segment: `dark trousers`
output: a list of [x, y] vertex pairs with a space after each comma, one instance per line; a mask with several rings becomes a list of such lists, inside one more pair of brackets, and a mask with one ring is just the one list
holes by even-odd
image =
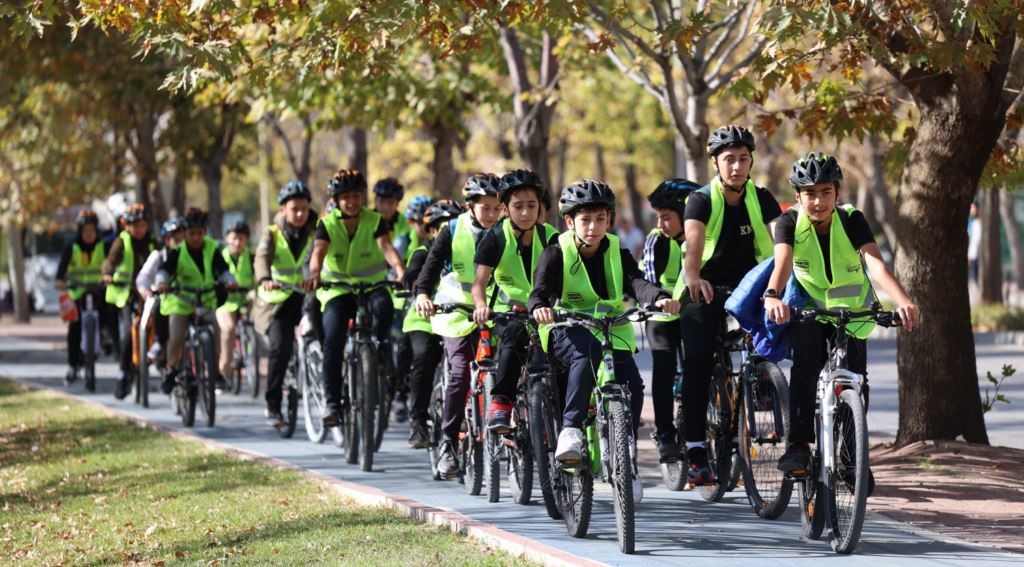
[[464, 337], [456, 338], [443, 337], [444, 353], [450, 367], [450, 379], [445, 392], [445, 399], [443, 411], [442, 429], [447, 437], [452, 440], [457, 438], [464, 418], [465, 406], [470, 386], [471, 373], [469, 364], [474, 360], [479, 337], [476, 331]]
[[528, 355], [527, 348], [530, 343], [530, 337], [522, 322], [518, 321], [511, 321], [505, 324], [497, 326], [495, 332], [499, 337], [497, 367], [495, 379], [491, 392], [491, 396], [504, 396], [511, 400], [516, 394], [516, 387]]
[[[67, 344], [68, 364], [72, 367], [79, 367], [85, 362], [81, 346], [82, 342], [82, 315], [86, 310], [86, 295], [82, 295], [76, 302], [79, 314], [79, 319], [68, 323]], [[99, 330], [105, 328], [110, 329], [113, 325], [111, 320], [116, 320], [112, 315], [112, 310], [100, 293], [93, 293], [93, 308], [97, 311], [99, 320]], [[96, 355], [101, 351], [100, 341], [94, 345]], [[97, 342], [100, 336], [97, 332]]]
[[681, 350], [681, 325], [679, 320], [673, 321], [649, 321], [646, 325], [646, 332], [650, 345], [652, 357], [652, 399], [655, 417], [656, 432], [660, 435], [677, 435], [674, 419], [674, 396], [673, 389], [679, 365]]
[[[327, 303], [322, 315], [324, 332], [323, 353], [323, 377], [325, 384], [326, 404], [329, 409], [340, 411], [342, 403], [342, 368], [344, 352], [348, 334], [348, 323], [355, 317], [357, 309], [356, 295], [346, 294], [332, 299]], [[385, 289], [372, 294], [369, 299], [369, 311], [372, 317], [371, 324], [373, 332], [382, 348], [390, 349], [389, 336], [394, 314], [394, 308], [390, 294]]]
[[[549, 348], [558, 360], [568, 365], [568, 380], [563, 417], [563, 427], [581, 428], [587, 416], [591, 397], [595, 386], [597, 371], [600, 367], [602, 355], [600, 342], [589, 330], [577, 327], [552, 329]], [[613, 354], [616, 382], [628, 385], [631, 397], [631, 409], [634, 431], [634, 436], [639, 425], [643, 402], [643, 383], [632, 353], [616, 349]]]
[[409, 342], [412, 361], [409, 376], [409, 389], [411, 396], [411, 409], [410, 414], [413, 421], [427, 421], [429, 414], [429, 403], [436, 369], [442, 363], [443, 351], [440, 337], [431, 333], [420, 331], [413, 331], [406, 334]]
[[[791, 324], [789, 330], [790, 343], [793, 350], [793, 365], [791, 370], [790, 391], [790, 418], [791, 422], [790, 443], [811, 443], [815, 442], [814, 427], [817, 378], [827, 359], [828, 353], [828, 343], [837, 329], [830, 324], [813, 321], [797, 324]], [[866, 365], [867, 353], [865, 340], [849, 337], [847, 345], [847, 364], [849, 370], [866, 376]], [[867, 403], [868, 391], [866, 383], [862, 392]]]
[[[409, 390], [408, 378], [412, 370], [414, 355], [411, 339], [408, 333], [404, 333], [400, 331], [403, 317], [398, 316], [395, 325], [398, 327], [398, 331], [392, 333], [395, 344], [395, 370], [394, 390], [393, 394], [397, 394], [396, 398], [400, 398], [407, 394]], [[401, 315], [401, 313], [396, 313], [396, 315]]]
[[293, 354], [295, 327], [300, 323], [303, 312], [304, 294], [292, 293], [276, 311], [270, 323], [267, 335], [269, 344], [267, 384], [265, 398], [268, 408], [275, 412], [280, 411], [284, 378], [291, 358]]
[[710, 380], [714, 364], [714, 357], [722, 325], [725, 299], [718, 294], [712, 303], [689, 303], [684, 306], [680, 315], [681, 332], [684, 356], [683, 367], [684, 376], [683, 389], [684, 438], [686, 442], [700, 442], [706, 439], [706, 417]]
[[134, 296], [129, 300], [124, 307], [118, 310], [118, 318], [119, 338], [118, 336], [120, 368], [123, 374], [127, 374], [133, 369], [132, 336], [132, 327], [134, 323], [134, 303], [138, 300]]

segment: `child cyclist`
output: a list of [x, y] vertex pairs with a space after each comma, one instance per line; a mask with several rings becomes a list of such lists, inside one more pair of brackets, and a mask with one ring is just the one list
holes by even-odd
[[[516, 170], [502, 176], [499, 188], [499, 198], [506, 216], [482, 235], [475, 256], [476, 272], [471, 292], [475, 307], [473, 318], [478, 326], [488, 324], [493, 308], [499, 311], [511, 309], [525, 310], [532, 287], [533, 274], [543, 250], [557, 239], [557, 231], [541, 224], [540, 201], [544, 192], [542, 181], [536, 173], [528, 170]], [[498, 343], [498, 364], [488, 412], [488, 428], [500, 434], [508, 432], [517, 381], [524, 363], [523, 356], [529, 343], [529, 336], [522, 322], [512, 321], [497, 327]], [[488, 293], [488, 287], [493, 277], [498, 292]]]
[[[610, 188], [602, 182], [591, 179], [581, 179], [565, 188], [560, 199], [560, 211], [569, 229], [558, 237], [557, 242], [543, 251], [534, 276], [534, 287], [529, 298], [528, 309], [538, 324], [549, 324], [555, 321], [554, 308], [591, 314], [602, 311], [612, 315], [623, 312], [625, 295], [630, 295], [642, 304], [651, 304], [669, 314], [678, 313], [679, 302], [671, 298], [670, 292], [645, 280], [631, 254], [620, 247], [617, 236], [608, 233], [615, 211], [615, 198]], [[560, 461], [579, 460], [582, 456], [584, 438], [583, 427], [601, 359], [601, 342], [590, 330], [579, 327], [552, 328], [547, 334], [546, 347], [558, 360], [565, 361], [569, 366], [563, 425], [557, 444], [555, 458]], [[616, 380], [630, 385], [634, 438], [643, 405], [643, 384], [633, 357], [636, 348], [631, 323], [624, 323], [615, 329], [613, 339]], [[642, 498], [642, 486], [637, 477], [633, 487], [635, 498]]]
[[[152, 295], [156, 276], [169, 251], [177, 247], [184, 237], [184, 220], [180, 217], [172, 217], [162, 224], [159, 233], [163, 246], [159, 249], [152, 252], [137, 275], [135, 282], [136, 288], [143, 300], [148, 300]], [[156, 339], [147, 353], [147, 358], [162, 367], [169, 330], [167, 317], [160, 314], [158, 302], [151, 312], [151, 318], [155, 332]]]
[[[443, 302], [455, 302], [472, 309], [473, 301], [470, 291], [475, 275], [474, 260], [476, 245], [482, 234], [496, 223], [500, 215], [498, 192], [500, 181], [496, 174], [478, 173], [467, 179], [462, 191], [468, 210], [454, 221], [443, 225], [437, 235], [414, 287], [416, 298], [416, 310], [422, 317], [433, 317], [435, 310], [432, 299], [440, 281], [441, 287], [438, 297]], [[443, 475], [454, 474], [458, 468], [456, 454], [470, 379], [470, 362], [474, 359], [477, 341], [476, 325], [465, 312], [458, 311], [436, 316], [431, 322], [434, 333], [443, 336], [444, 352], [451, 369], [451, 380], [445, 393], [443, 420], [444, 439], [439, 451], [438, 471]], [[441, 277], [443, 269], [450, 266], [448, 273]]]
[[[779, 218], [775, 228], [774, 268], [764, 295], [764, 304], [767, 316], [777, 323], [789, 322], [789, 306], [779, 298], [794, 269], [797, 281], [816, 307], [828, 309], [868, 309], [875, 301], [871, 278], [895, 301], [904, 329], [910, 332], [919, 320], [919, 310], [887, 268], [864, 215], [849, 205], [837, 205], [842, 175], [837, 159], [814, 151], [793, 164], [790, 181], [794, 188], [799, 206], [790, 209]], [[808, 444], [813, 443], [817, 375], [827, 359], [828, 341], [837, 329], [830, 322], [819, 320], [791, 325], [788, 333], [794, 356], [790, 384], [790, 431], [788, 448], [777, 464], [783, 472], [797, 472], [808, 467], [810, 455]], [[847, 362], [851, 371], [866, 375], [866, 339], [874, 324], [870, 321], [859, 324], [856, 320], [848, 328]]]
[[[681, 275], [685, 250], [683, 219], [686, 200], [692, 192], [700, 188], [700, 184], [684, 179], [666, 179], [648, 197], [649, 204], [657, 215], [658, 226], [651, 231], [645, 243], [641, 265], [646, 280], [674, 292], [673, 298], [678, 300], [682, 290], [676, 284]], [[677, 457], [681, 452], [674, 417], [674, 384], [681, 357], [681, 334], [678, 314], [673, 316], [652, 318], [646, 325], [646, 332], [652, 353], [652, 396], [655, 418], [655, 438], [661, 459]]]
[[[427, 426], [429, 403], [435, 371], [442, 360], [443, 350], [440, 336], [434, 333], [430, 321], [419, 314], [415, 308], [410, 308], [405, 315], [402, 329], [410, 342], [411, 360], [409, 372], [409, 385], [411, 396], [411, 427], [408, 445], [415, 449], [427, 448], [430, 443]], [[465, 211], [458, 203], [448, 200], [442, 200], [431, 204], [419, 220], [412, 222], [413, 230], [417, 232], [418, 244], [411, 251], [403, 285], [411, 291], [427, 259], [433, 241], [442, 226], [457, 218]]]
[[[248, 294], [252, 289], [254, 282], [254, 267], [252, 254], [249, 248], [250, 232], [248, 224], [244, 221], [239, 221], [227, 229], [221, 253], [223, 258], [241, 291], [235, 291], [228, 294], [227, 300], [216, 310], [216, 318], [220, 333], [220, 346], [219, 365], [222, 381], [231, 374], [238, 311], [249, 303]], [[223, 388], [226, 384], [218, 384], [218, 388]]]

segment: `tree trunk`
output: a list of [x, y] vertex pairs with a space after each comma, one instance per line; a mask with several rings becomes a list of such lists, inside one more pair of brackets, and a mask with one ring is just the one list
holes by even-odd
[[[677, 130], [673, 138], [673, 155], [674, 159], [673, 174], [675, 178], [689, 179], [689, 172], [685, 141], [680, 133]], [[693, 180], [703, 184], [705, 180]]]
[[[922, 313], [921, 324], [911, 332], [898, 333], [899, 407], [898, 445], [933, 439], [955, 439], [961, 435], [969, 442], [988, 443], [980, 400], [967, 283], [967, 237], [965, 229], [970, 204], [975, 194], [981, 174], [1005, 121], [1005, 114], [999, 115], [993, 103], [980, 94], [950, 88], [947, 79], [936, 85], [926, 85], [916, 94], [921, 116], [916, 137], [910, 148], [901, 179], [898, 212], [899, 252], [896, 257], [896, 275]], [[999, 96], [999, 89], [987, 89]]]
[[176, 155], [175, 171], [172, 186], [170, 207], [168, 211], [169, 216], [183, 214], [185, 209], [186, 195], [186, 183], [188, 176], [187, 164], [185, 162], [185, 156], [180, 155]]
[[208, 221], [208, 233], [215, 238], [219, 238], [223, 236], [223, 213], [221, 187], [223, 176], [222, 167], [221, 163], [209, 163], [202, 166], [202, 174], [207, 190], [208, 203], [207, 207]]
[[1016, 195], [1004, 186], [1000, 201], [1000, 215], [1005, 232], [1008, 247], [1010, 254], [1012, 270], [1012, 282], [1010, 298], [1010, 304], [1016, 306], [1020, 304], [1018, 300], [1019, 294], [1024, 288], [1024, 256], [1021, 249], [1021, 231], [1015, 212]]
[[978, 280], [982, 304], [1002, 304], [1002, 268], [1001, 243], [999, 221], [999, 212], [1000, 188], [988, 188], [981, 191], [980, 208], [980, 220], [982, 229], [981, 246], [979, 253], [979, 271]]
[[257, 131], [259, 150], [259, 168], [262, 173], [259, 184], [260, 204], [260, 229], [269, 226], [271, 218], [270, 211], [270, 201], [273, 190], [274, 176], [273, 151], [273, 142], [269, 131], [271, 124], [267, 117], [260, 121]]
[[[637, 184], [637, 170], [635, 164], [631, 161], [628, 155], [624, 157], [626, 161], [624, 174], [626, 189], [634, 225], [640, 228], [645, 235], [649, 232], [651, 226], [643, 212], [643, 199], [639, 192]], [[633, 155], [631, 151], [629, 155]]]
[[706, 146], [710, 131], [707, 122], [707, 110], [709, 93], [704, 90], [698, 92], [696, 87], [687, 85], [691, 90], [686, 109], [686, 124], [689, 131], [694, 137], [692, 144], [683, 144], [686, 156], [687, 171], [692, 175], [692, 179], [705, 184], [710, 180], [709, 175], [709, 163]]
[[15, 321], [27, 324], [30, 320], [30, 304], [25, 282], [24, 244], [21, 232], [11, 219], [5, 223], [5, 230], [8, 249], [9, 277], [13, 300]]
[[356, 127], [351, 127], [348, 132], [350, 141], [349, 156], [349, 163], [348, 167], [357, 169], [363, 172], [369, 182], [368, 162], [367, 133], [365, 129]]
[[460, 177], [458, 171], [455, 166], [454, 153], [459, 143], [459, 130], [439, 122], [428, 124], [423, 127], [431, 140], [434, 151], [431, 166], [433, 176], [432, 185], [432, 195], [438, 198], [452, 199], [458, 192]]
[[887, 242], [892, 252], [896, 255], [898, 243], [895, 226], [896, 207], [889, 193], [885, 177], [885, 152], [881, 139], [878, 135], [873, 134], [868, 137], [866, 144], [868, 152], [865, 168], [866, 185], [872, 198], [875, 214], [867, 217], [876, 219], [881, 226]]
[[604, 182], [607, 178], [607, 173], [604, 155], [604, 149], [600, 142], [594, 142], [594, 160], [595, 162], [594, 166], [595, 178]]
[[553, 186], [547, 188], [549, 193], [555, 198], [559, 197], [561, 191], [566, 185], [566, 171], [569, 143], [568, 137], [564, 135], [560, 137], [557, 152], [557, 169]]
[[135, 172], [138, 179], [137, 200], [146, 207], [148, 219], [153, 226], [158, 219], [167, 219], [167, 212], [159, 192], [159, 172], [157, 158], [157, 150], [155, 137], [159, 114], [149, 109], [146, 103], [132, 104], [132, 113], [136, 137], [135, 142], [131, 147], [136, 163]]

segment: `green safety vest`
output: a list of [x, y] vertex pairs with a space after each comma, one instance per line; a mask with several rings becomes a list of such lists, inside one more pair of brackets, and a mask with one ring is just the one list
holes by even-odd
[[[674, 238], [666, 237], [669, 242], [669, 254], [665, 268], [658, 281], [662, 288], [666, 290], [672, 290], [673, 298], [678, 300], [685, 286], [677, 286], [677, 282], [682, 279], [683, 259], [685, 255], [682, 244]], [[679, 320], [679, 314], [675, 315], [652, 317], [651, 321], [667, 322]], [[665, 237], [657, 227], [649, 233], [648, 237], [656, 235]], [[637, 263], [642, 272], [644, 261], [643, 258]]]
[[407, 262], [411, 259], [413, 253], [420, 247], [421, 243], [418, 234], [415, 230], [411, 230], [410, 232], [408, 248], [406, 252], [404, 260]]
[[[118, 235], [123, 244], [123, 256], [112, 277], [113, 281], [106, 289], [106, 302], [119, 308], [123, 308], [127, 304], [136, 275], [135, 264], [135, 257], [131, 235], [127, 231], [123, 231]], [[146, 251], [147, 255], [154, 250], [154, 244], [150, 241]]]
[[[848, 308], [852, 309], [869, 308], [875, 301], [875, 296], [859, 253], [853, 246], [843, 227], [838, 207], [833, 211], [829, 234], [829, 244], [832, 281], [826, 277], [823, 254], [811, 220], [802, 208], [799, 212], [794, 234], [793, 261], [795, 277], [817, 308], [830, 309]], [[847, 326], [848, 334], [860, 339], [866, 339], [875, 325], [871, 320], [855, 320]], [[855, 211], [853, 205], [841, 205], [846, 216]]]
[[[472, 307], [474, 303], [471, 292], [472, 284], [475, 278], [475, 266], [474, 261], [476, 245], [476, 238], [471, 230], [472, 216], [467, 212], [457, 217], [455, 228], [452, 232], [451, 257], [452, 272], [443, 278], [454, 278], [460, 289], [461, 299], [458, 303]], [[431, 321], [433, 332], [444, 337], [457, 338], [467, 336], [477, 327], [467, 314], [461, 311], [456, 311], [451, 313], [437, 314], [432, 317]], [[488, 286], [487, 293], [489, 297], [493, 290], [493, 286]]]
[[[219, 246], [218, 242], [207, 236], [203, 243], [202, 255], [204, 272], [200, 273], [199, 268], [188, 251], [187, 244], [183, 242], [176, 247], [179, 253], [176, 272], [172, 279], [178, 285], [196, 288], [212, 287], [215, 281], [213, 273], [213, 260]], [[216, 308], [216, 293], [214, 289], [203, 293], [201, 298], [197, 298], [195, 292], [181, 290], [165, 295], [160, 301], [160, 313], [165, 316], [176, 315], [188, 316], [194, 312], [197, 303], [209, 309]]]
[[[714, 254], [721, 233], [726, 203], [720, 178], [717, 177], [710, 183], [697, 191], [710, 196], [711, 204], [711, 215], [706, 226], [704, 247], [701, 258], [701, 268], [707, 263]], [[773, 255], [773, 242], [761, 213], [761, 209], [754, 183], [748, 179], [744, 187], [743, 203], [747, 211], [754, 235], [755, 256], [758, 263]], [[685, 278], [679, 278], [673, 291], [673, 297], [678, 298], [682, 296], [682, 292], [686, 285]]]
[[494, 280], [499, 289], [498, 302], [495, 307], [495, 311], [507, 311], [513, 306], [526, 307], [529, 296], [532, 291], [532, 275], [535, 270], [541, 254], [551, 234], [544, 225], [536, 225], [533, 229], [531, 252], [530, 271], [528, 276], [525, 270], [519, 252], [511, 221], [507, 218], [502, 223], [502, 230], [505, 240], [505, 245], [493, 275]]
[[[609, 246], [603, 257], [605, 276], [608, 281], [609, 299], [602, 299], [594, 290], [588, 273], [576, 246], [574, 232], [570, 230], [560, 235], [558, 240], [562, 255], [562, 293], [556, 305], [558, 309], [581, 312], [596, 316], [601, 315], [618, 315], [624, 312], [624, 277], [618, 237], [608, 233]], [[632, 323], [624, 322], [611, 328], [613, 345], [614, 350], [637, 351]], [[540, 325], [540, 332], [542, 344], [546, 352], [549, 350], [550, 325]], [[595, 337], [602, 340], [598, 332], [591, 330]]]
[[[237, 261], [233, 259], [229, 249], [225, 246], [222, 250], [222, 256], [230, 271], [234, 277], [239, 287], [246, 288], [252, 288], [254, 280], [253, 267], [250, 259], [251, 254], [248, 248], [242, 251]], [[237, 291], [233, 292], [229, 292], [226, 302], [217, 311], [236, 312], [243, 306], [248, 304], [248, 292]]]
[[72, 244], [72, 252], [66, 273], [66, 280], [69, 284], [67, 289], [68, 295], [72, 300], [78, 300], [84, 295], [87, 286], [99, 284], [102, 280], [102, 264], [105, 257], [105, 247], [102, 241], [97, 241], [87, 264], [83, 262], [82, 251], [77, 242]]
[[[308, 255], [313, 240], [312, 233], [307, 236], [307, 240], [298, 258], [293, 256], [286, 237], [280, 227], [272, 224], [268, 229], [274, 237], [274, 258], [271, 268], [271, 277], [274, 281], [298, 286], [303, 280], [303, 262]], [[260, 298], [271, 304], [281, 303], [287, 300], [294, 292], [289, 289], [281, 289], [265, 290], [261, 285], [256, 293]]]
[[[388, 266], [384, 256], [374, 238], [382, 218], [378, 213], [365, 208], [360, 211], [355, 234], [350, 238], [338, 209], [320, 220], [330, 236], [330, 243], [320, 275], [323, 282], [372, 283], [386, 280]], [[350, 293], [340, 288], [318, 289], [316, 293], [323, 310], [331, 299]]]
[[[402, 326], [402, 333], [408, 333], [414, 331], [419, 331], [428, 333], [432, 333], [432, 326], [430, 320], [420, 316], [416, 310], [414, 305], [410, 305], [405, 314]], [[422, 250], [427, 251], [426, 245], [419, 244], [416, 249], [412, 250], [413, 253]], [[412, 256], [411, 252], [406, 262], [408, 266]]]
[[[418, 239], [414, 231], [408, 221], [404, 213], [397, 213], [396, 218], [391, 230], [392, 242], [396, 242], [400, 236], [409, 233], [409, 238], [408, 247], [405, 253], [406, 262], [411, 255], [410, 250], [414, 249], [418, 244]], [[406, 304], [406, 298], [397, 297], [394, 293], [398, 290], [391, 289], [392, 301], [395, 311], [404, 309]]]

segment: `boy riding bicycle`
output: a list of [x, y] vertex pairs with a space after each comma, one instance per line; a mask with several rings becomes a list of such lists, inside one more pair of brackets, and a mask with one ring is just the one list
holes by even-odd
[[[238, 312], [249, 304], [248, 293], [252, 288], [254, 280], [253, 267], [253, 260], [249, 247], [250, 231], [246, 221], [239, 221], [227, 230], [221, 254], [238, 286], [245, 290], [228, 293], [227, 301], [216, 310], [217, 325], [220, 332], [220, 353], [219, 357], [220, 381], [224, 380], [232, 373], [233, 354]], [[223, 388], [226, 384], [218, 383], [218, 388]]]

